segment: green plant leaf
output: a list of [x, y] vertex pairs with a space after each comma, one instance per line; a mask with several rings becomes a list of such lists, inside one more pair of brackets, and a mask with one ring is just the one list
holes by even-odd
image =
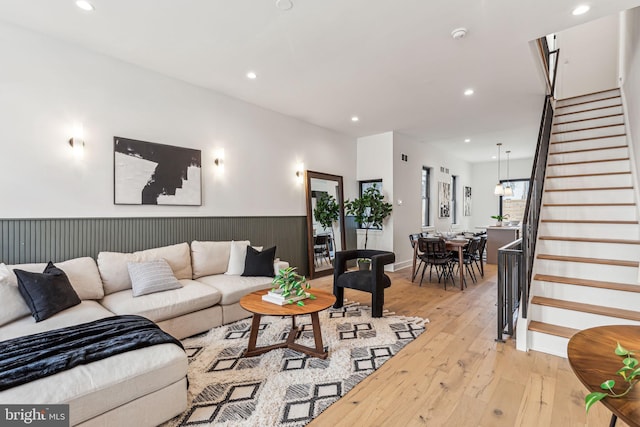
[[623, 360], [623, 364], [631, 368], [635, 368], [638, 364], [638, 360], [634, 358], [630, 357], [628, 357]]
[[303, 306], [305, 305], [303, 301], [298, 301], [297, 304], [299, 306]]
[[591, 406], [595, 403], [601, 400], [607, 396], [607, 394], [606, 393], [598, 392], [593, 392], [588, 394], [585, 398], [585, 402], [586, 412], [588, 412]]
[[316, 298], [313, 294], [309, 294], [308, 298], [312, 300], [315, 300]]
[[617, 341], [617, 346], [615, 350], [615, 354], [619, 356], [625, 356], [629, 354], [629, 351], [625, 348], [618, 342]]
[[615, 380], [611, 380], [611, 379], [604, 382], [600, 385], [601, 389], [607, 390], [611, 390], [615, 385]]

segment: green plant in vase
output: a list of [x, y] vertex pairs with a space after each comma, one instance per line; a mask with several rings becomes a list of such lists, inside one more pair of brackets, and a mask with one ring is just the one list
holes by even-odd
[[497, 222], [496, 226], [501, 226], [503, 221], [509, 218], [509, 215], [507, 214], [503, 215], [497, 215], [491, 216], [491, 218], [496, 220]]
[[[313, 295], [305, 291], [310, 289], [310, 285], [307, 281], [305, 276], [300, 275], [295, 271], [297, 267], [289, 267], [285, 269], [280, 269], [273, 279], [272, 284], [273, 284], [272, 291], [280, 290], [278, 291], [284, 298], [297, 297], [303, 297], [306, 293], [306, 297], [313, 300], [317, 298]], [[304, 306], [303, 300], [297, 301], [297, 305]], [[287, 302], [291, 304], [295, 301], [290, 298]]]
[[325, 229], [330, 229], [333, 242], [335, 242], [335, 238], [333, 226], [334, 223], [339, 220], [339, 212], [340, 207], [333, 196], [328, 194], [323, 194], [316, 202], [316, 207], [313, 212], [315, 220]]
[[630, 351], [625, 348], [618, 342], [615, 350], [615, 354], [625, 358], [622, 360], [623, 366], [615, 373], [622, 377], [627, 387], [622, 393], [616, 393], [612, 390], [616, 383], [612, 378], [600, 384], [601, 389], [607, 392], [593, 392], [588, 394], [585, 398], [585, 405], [587, 413], [591, 406], [597, 402], [605, 398], [620, 398], [627, 395], [640, 380], [640, 368], [638, 365], [638, 360], [634, 357], [635, 351]]

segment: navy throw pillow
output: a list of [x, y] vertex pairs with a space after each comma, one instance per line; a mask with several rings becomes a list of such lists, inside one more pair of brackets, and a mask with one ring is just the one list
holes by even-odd
[[18, 280], [18, 288], [20, 293], [24, 299], [34, 318], [37, 322], [47, 319], [55, 314], [73, 306], [80, 304], [81, 300], [71, 285], [67, 276], [64, 271], [58, 268], [51, 262], [49, 262], [43, 273], [35, 273], [17, 269], [14, 270]]
[[248, 246], [245, 261], [245, 267], [242, 276], [251, 277], [257, 276], [262, 277], [274, 277], [274, 267], [273, 267], [275, 256], [276, 246], [260, 251], [256, 250], [252, 246]]

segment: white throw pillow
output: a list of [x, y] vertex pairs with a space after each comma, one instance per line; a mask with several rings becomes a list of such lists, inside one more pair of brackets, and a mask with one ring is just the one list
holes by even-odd
[[1, 263], [0, 268], [0, 326], [31, 314], [29, 308], [18, 290], [17, 279], [15, 275], [5, 264]]
[[224, 274], [231, 275], [241, 275], [244, 271], [247, 248], [250, 244], [250, 241], [232, 241], [231, 244], [229, 260], [227, 270]]
[[133, 296], [135, 297], [158, 292], [181, 288], [182, 286], [176, 278], [169, 264], [163, 259], [137, 263], [128, 263], [127, 265], [132, 284]]

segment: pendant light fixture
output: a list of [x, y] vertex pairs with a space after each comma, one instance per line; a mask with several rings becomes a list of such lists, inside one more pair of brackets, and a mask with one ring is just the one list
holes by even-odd
[[500, 181], [500, 161], [501, 147], [502, 143], [497, 143], [498, 149], [498, 178], [497, 183], [494, 190], [494, 194], [500, 196], [504, 195], [504, 187], [503, 187], [501, 182]]
[[513, 192], [509, 179], [509, 166], [510, 150], [506, 150], [507, 158], [507, 181], [504, 186], [504, 196], [513, 196]]

